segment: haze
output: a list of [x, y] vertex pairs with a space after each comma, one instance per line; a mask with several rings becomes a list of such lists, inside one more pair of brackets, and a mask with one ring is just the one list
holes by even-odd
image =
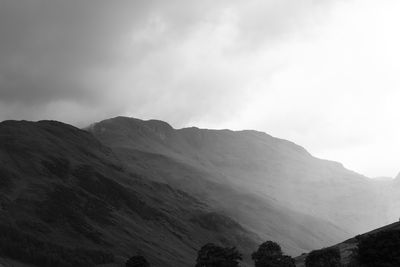
[[342, 162], [346, 167], [371, 177], [396, 175], [400, 169], [397, 155], [400, 150], [400, 104], [400, 53], [399, 18], [400, 5], [398, 1], [351, 0], [347, 1], [291, 1], [287, 0], [273, 1], [175, 1], [37, 0], [14, 1], [0, 0], [0, 120], [13, 119], [55, 119], [83, 127], [95, 121], [119, 115], [131, 116], [146, 119], [155, 118], [167, 121], [177, 128], [193, 125], [208, 128], [255, 129], [293, 141], [307, 148], [313, 155]]

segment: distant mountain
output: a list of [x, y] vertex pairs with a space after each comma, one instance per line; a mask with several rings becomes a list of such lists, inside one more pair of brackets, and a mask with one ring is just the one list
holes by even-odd
[[280, 241], [286, 251], [293, 254], [334, 243], [341, 239], [385, 224], [392, 219], [391, 212], [387, 207], [386, 198], [372, 180], [346, 169], [339, 163], [315, 158], [303, 148], [289, 141], [276, 138], [262, 132], [252, 131], [211, 130], [194, 128], [175, 129], [165, 122], [154, 120], [147, 121], [123, 117], [118, 117], [94, 124], [87, 129], [102, 142], [113, 149], [120, 159], [132, 170], [190, 193], [219, 208], [256, 233], [263, 239], [269, 238]]
[[[163, 183], [156, 182], [125, 167], [112, 150], [101, 143], [89, 133], [66, 124], [51, 121], [28, 122], [24, 121], [4, 121], [0, 125], [0, 256], [15, 258], [38, 266], [86, 266], [113, 261], [123, 262], [129, 257], [137, 253], [144, 254], [154, 266], [190, 266], [195, 262], [197, 250], [208, 241], [229, 246], [236, 246], [248, 256], [260, 241], [258, 236], [215, 208], [183, 191]], [[63, 265], [59, 265], [61, 260], [67, 261]]]

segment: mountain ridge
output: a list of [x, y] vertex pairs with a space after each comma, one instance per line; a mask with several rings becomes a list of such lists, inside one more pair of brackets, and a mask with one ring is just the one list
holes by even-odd
[[[237, 130], [233, 130], [225, 128], [221, 129], [206, 128], [202, 128], [195, 126], [190, 126], [179, 128], [175, 128], [167, 122], [157, 119], [152, 119], [144, 120], [132, 117], [121, 116], [118, 116], [103, 120], [93, 123], [86, 127], [84, 127], [81, 129], [91, 132], [95, 126], [97, 124], [115, 120], [132, 120], [140, 124], [142, 123], [147, 124], [145, 123], [164, 125], [169, 130], [182, 131], [201, 130], [215, 132], [241, 133], [249, 133], [254, 134], [257, 136], [267, 136], [291, 145], [298, 148], [298, 150], [303, 152], [316, 159], [328, 162], [333, 165], [340, 166], [348, 171], [356, 173], [356, 172], [349, 169], [344, 166], [341, 162], [329, 159], [321, 158], [312, 155], [307, 149], [300, 145], [294, 142], [287, 139], [277, 137], [269, 134], [265, 132], [259, 130], [247, 129]], [[368, 178], [367, 176], [357, 173], [358, 174]]]

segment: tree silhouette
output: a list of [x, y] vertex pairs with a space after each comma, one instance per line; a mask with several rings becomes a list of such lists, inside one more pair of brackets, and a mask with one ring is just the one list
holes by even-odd
[[255, 263], [255, 267], [295, 267], [294, 260], [289, 256], [283, 255], [281, 248], [278, 244], [272, 241], [266, 241], [260, 245], [256, 252], [252, 253], [252, 258]]
[[338, 248], [326, 248], [319, 250], [315, 250], [309, 253], [306, 258], [305, 263], [306, 267], [340, 267], [341, 265], [341, 257], [340, 252]]
[[242, 256], [235, 247], [227, 248], [221, 247], [211, 243], [208, 243], [199, 250], [197, 259], [196, 263], [196, 267], [234, 267], [239, 266], [239, 261], [242, 261]]

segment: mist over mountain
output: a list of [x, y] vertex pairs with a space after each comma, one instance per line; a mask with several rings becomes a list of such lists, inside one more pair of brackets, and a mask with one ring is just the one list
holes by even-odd
[[315, 158], [302, 147], [289, 141], [276, 138], [262, 132], [252, 131], [206, 130], [193, 127], [176, 130], [164, 122], [152, 120], [148, 121], [118, 117], [92, 125], [90, 131], [100, 140], [112, 148], [123, 159], [134, 153], [143, 152], [159, 154], [207, 173], [210, 177], [203, 177], [209, 180], [218, 181], [263, 199], [271, 200], [286, 208], [331, 222], [348, 233], [355, 233], [366, 231], [380, 226], [390, 222], [397, 217], [391, 209], [387, 208], [387, 201], [388, 195], [383, 194], [381, 188], [372, 180], [345, 168], [339, 163]]
[[[191, 266], [195, 261], [197, 252], [202, 245], [210, 242], [225, 246], [235, 246], [244, 254], [244, 266], [250, 266], [250, 255], [262, 241], [270, 240], [278, 241], [285, 253], [295, 255], [331, 245], [394, 220], [400, 199], [394, 197], [398, 181], [375, 181], [346, 169], [339, 163], [315, 158], [299, 145], [256, 131], [211, 130], [195, 128], [174, 129], [166, 122], [154, 120], [147, 121], [124, 117], [117, 117], [92, 124], [83, 130], [55, 121], [5, 121], [0, 124], [0, 189], [2, 193], [0, 199], [1, 234], [16, 244], [15, 249], [33, 244], [44, 244], [44, 258], [55, 251], [48, 247], [56, 247], [57, 255], [66, 255], [72, 251], [79, 254], [80, 265], [111, 263], [118, 266], [131, 256], [138, 253], [146, 256], [153, 266]], [[22, 252], [17, 260], [42, 266], [37, 258], [31, 259]], [[27, 244], [20, 244], [21, 240], [30, 240]]]

